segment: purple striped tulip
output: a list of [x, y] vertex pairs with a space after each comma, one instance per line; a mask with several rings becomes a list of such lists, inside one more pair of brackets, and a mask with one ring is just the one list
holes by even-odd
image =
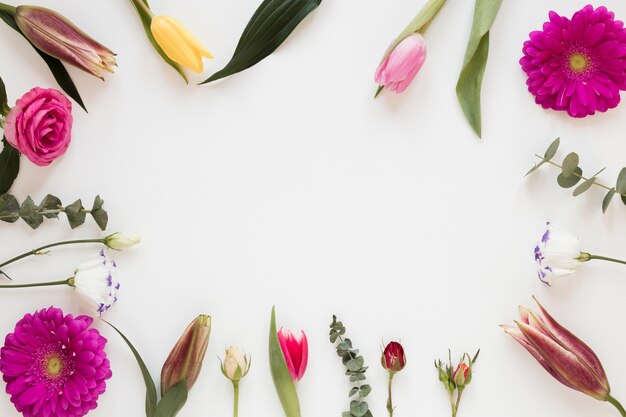
[[63, 16], [47, 8], [32, 6], [20, 6], [16, 8], [15, 21], [26, 38], [37, 48], [45, 53], [70, 64], [96, 77], [103, 79], [103, 71], [113, 72], [113, 66], [116, 66], [115, 54], [110, 50], [83, 32]]
[[533, 297], [538, 307], [538, 311], [534, 312], [520, 305], [520, 322], [516, 321], [516, 326], [510, 325], [502, 325], [503, 330], [519, 343], [543, 366], [546, 371], [565, 386], [584, 393], [598, 400], [607, 401], [616, 406], [622, 415], [625, 415], [621, 406], [610, 394], [610, 388], [605, 371], [598, 357], [587, 345], [553, 319], [537, 300]]

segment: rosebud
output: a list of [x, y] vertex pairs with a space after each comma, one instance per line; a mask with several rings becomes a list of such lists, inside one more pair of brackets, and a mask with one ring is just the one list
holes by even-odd
[[200, 372], [208, 344], [211, 327], [211, 318], [206, 315], [200, 315], [189, 325], [176, 344], [167, 359], [163, 367], [161, 375], [161, 394], [163, 395], [179, 382], [186, 381], [188, 391], [192, 388]]
[[15, 21], [22, 33], [35, 47], [45, 53], [68, 63], [103, 80], [102, 71], [113, 72], [113, 66], [116, 66], [115, 54], [110, 50], [83, 32], [63, 16], [47, 8], [31, 6], [20, 6], [16, 8]]
[[469, 380], [468, 376], [470, 372], [470, 368], [465, 362], [461, 362], [454, 373], [453, 376], [454, 381], [457, 386], [464, 386], [466, 382], [469, 383]]
[[222, 364], [222, 373], [229, 379], [233, 381], [237, 381], [246, 376], [250, 368], [251, 361], [248, 356], [243, 353], [240, 349], [231, 346], [225, 350], [226, 355]]
[[128, 248], [140, 243], [142, 238], [132, 235], [128, 235], [121, 232], [117, 232], [105, 237], [104, 241], [105, 245], [112, 249], [116, 250], [121, 251]]
[[381, 358], [381, 363], [384, 368], [391, 373], [395, 373], [401, 371], [405, 367], [406, 363], [406, 358], [404, 350], [401, 344], [397, 342], [391, 341], [385, 348]]
[[212, 54], [198, 41], [196, 37], [192, 34], [176, 20], [167, 16], [157, 16], [152, 18], [150, 29], [155, 40], [166, 55], [173, 61], [182, 66], [190, 69], [198, 73], [203, 71], [202, 57], [213, 58]]

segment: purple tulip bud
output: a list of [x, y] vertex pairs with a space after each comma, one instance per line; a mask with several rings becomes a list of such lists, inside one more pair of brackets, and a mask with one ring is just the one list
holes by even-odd
[[18, 26], [27, 39], [37, 48], [45, 53], [79, 68], [103, 80], [103, 71], [113, 72], [113, 66], [116, 66], [115, 55], [112, 51], [96, 41], [59, 14], [47, 8], [31, 6], [20, 6], [16, 8], [15, 19]]

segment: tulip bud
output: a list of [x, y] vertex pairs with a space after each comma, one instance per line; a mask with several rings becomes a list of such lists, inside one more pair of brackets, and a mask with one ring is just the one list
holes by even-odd
[[161, 375], [161, 394], [163, 395], [179, 382], [183, 381], [187, 381], [187, 389], [190, 390], [197, 379], [200, 372], [208, 344], [211, 327], [211, 318], [206, 315], [200, 315], [189, 325], [176, 344], [167, 359], [163, 367]]
[[278, 332], [277, 335], [279, 342], [287, 367], [294, 382], [301, 380], [306, 370], [308, 362], [308, 341], [303, 330], [299, 334], [295, 334], [289, 329], [285, 329], [281, 328]]
[[381, 363], [384, 368], [391, 373], [395, 373], [401, 371], [405, 367], [406, 363], [406, 358], [404, 350], [401, 344], [397, 342], [391, 341], [385, 348], [381, 358]]
[[379, 66], [375, 74], [375, 82], [390, 91], [397, 93], [402, 93], [411, 83], [425, 62], [427, 53], [426, 44], [425, 40], [419, 33], [415, 33], [408, 36], [399, 43], [384, 60]]
[[151, 32], [156, 42], [167, 56], [173, 61], [182, 66], [190, 69], [198, 73], [203, 71], [202, 57], [213, 58], [212, 54], [198, 41], [196, 37], [177, 21], [171, 17], [165, 16], [156, 16], [152, 18], [150, 28]]
[[249, 357], [236, 347], [230, 347], [226, 349], [226, 355], [222, 364], [222, 372], [226, 377], [232, 381], [237, 381], [246, 376], [250, 368], [251, 363]]
[[117, 232], [105, 237], [105, 245], [112, 249], [116, 250], [121, 251], [128, 248], [140, 243], [142, 238], [132, 235], [128, 235], [121, 232]]
[[116, 66], [115, 54], [110, 50], [83, 32], [63, 16], [47, 8], [31, 6], [20, 6], [16, 8], [15, 21], [22, 33], [35, 47], [45, 53], [68, 63], [103, 80], [102, 71], [113, 72], [113, 66]]

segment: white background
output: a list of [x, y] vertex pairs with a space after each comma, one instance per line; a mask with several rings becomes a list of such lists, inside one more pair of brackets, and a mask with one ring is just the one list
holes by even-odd
[[[327, 335], [331, 315], [336, 312], [371, 367], [367, 377], [374, 389], [368, 401], [375, 416], [385, 416], [386, 376], [379, 364], [381, 342], [399, 338], [407, 349], [408, 367], [395, 378], [396, 417], [450, 415], [448, 399], [432, 364], [434, 358], [482, 349], [472, 384], [465, 394], [459, 415], [470, 417], [617, 416], [616, 409], [559, 385], [497, 326], [517, 318], [517, 305], [537, 295], [553, 315], [592, 346], [605, 365], [616, 398], [626, 401], [626, 272], [621, 266], [599, 263], [586, 265], [578, 274], [548, 289], [536, 279], [531, 252], [548, 219], [562, 224], [580, 237], [585, 251], [626, 258], [626, 209], [617, 199], [604, 216], [599, 208], [604, 194], [598, 187], [577, 198], [556, 186], [557, 169], [546, 167], [527, 179], [522, 176], [557, 135], [563, 139], [559, 158], [571, 150], [580, 153], [582, 168], [589, 172], [608, 167], [600, 177], [610, 185], [625, 164], [626, 106], [582, 120], [539, 108], [527, 91], [519, 64], [522, 44], [530, 31], [541, 27], [551, 7], [568, 16], [587, 2], [505, 1], [493, 27], [490, 56], [483, 89], [484, 138], [478, 141], [461, 114], [454, 91], [472, 21], [473, 1], [450, 0], [426, 34], [430, 56], [416, 80], [402, 96], [385, 93], [374, 101], [373, 73], [386, 46], [422, 6], [423, 1], [400, 0], [324, 1], [273, 55], [250, 70], [209, 86], [194, 86], [228, 61], [241, 32], [259, 0], [152, 2], [154, 12], [177, 16], [217, 56], [189, 86], [152, 51], [130, 2], [39, 1], [56, 9], [118, 53], [119, 70], [103, 82], [70, 68], [90, 114], [75, 106], [73, 141], [66, 155], [48, 168], [37, 168], [25, 159], [12, 192], [21, 200], [31, 194], [38, 203], [49, 192], [57, 195], [67, 204], [81, 197], [87, 206], [100, 193], [110, 214], [109, 232], [120, 230], [144, 236], [142, 246], [115, 255], [123, 287], [118, 305], [106, 316], [133, 340], [155, 376], [181, 332], [198, 313], [213, 316], [213, 329], [203, 371], [180, 417], [225, 416], [232, 412], [231, 384], [220, 374], [218, 357], [232, 343], [252, 353], [254, 367], [242, 384], [240, 417], [283, 415], [272, 384], [267, 358], [267, 337], [271, 306], [277, 305], [278, 324], [306, 330], [310, 341], [310, 368], [298, 387], [303, 416], [338, 416], [348, 406], [348, 381]], [[127, 347], [102, 323], [95, 324], [107, 336], [114, 375], [93, 416], [144, 416], [144, 389], [140, 373]], [[57, 87], [43, 62], [15, 32], [2, 25], [0, 40], [0, 71], [12, 102], [33, 86]], [[24, 314], [52, 304], [74, 314], [91, 312], [68, 288], [0, 292], [0, 334], [7, 334]], [[0, 259], [52, 241], [103, 236], [91, 220], [73, 232], [64, 221], [48, 221], [34, 232], [23, 223], [0, 224]], [[30, 259], [6, 270], [19, 282], [66, 278], [77, 264], [99, 251], [99, 247], [54, 250], [53, 256]], [[0, 416], [18, 416], [5, 394], [0, 396]], [[603, 2], [625, 20], [626, 6], [621, 0]]]

